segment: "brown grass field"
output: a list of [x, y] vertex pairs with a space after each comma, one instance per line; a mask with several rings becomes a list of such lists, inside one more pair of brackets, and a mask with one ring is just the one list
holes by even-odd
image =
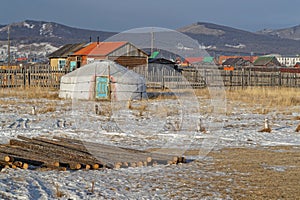
[[275, 147], [260, 147], [255, 149], [247, 148], [231, 148], [223, 149], [219, 151], [208, 154], [214, 158], [214, 163], [210, 170], [210, 171], [223, 172], [224, 175], [211, 177], [209, 180], [214, 187], [212, 189], [222, 194], [224, 198], [228, 195], [234, 199], [300, 199], [300, 147], [288, 146], [277, 146]]
[[15, 97], [21, 99], [31, 99], [44, 98], [52, 100], [53, 99], [58, 99], [58, 90], [56, 89], [46, 88], [38, 87], [35, 87], [31, 88], [4, 88], [0, 89], [0, 98], [7, 97]]
[[[229, 89], [225, 90], [227, 100], [240, 101], [246, 103], [250, 105], [257, 104], [261, 104], [261, 105], [278, 107], [283, 106], [294, 106], [300, 104], [300, 98], [299, 91], [300, 93], [300, 88], [268, 87], [250, 87], [242, 89], [243, 88]], [[0, 89], [0, 97], [15, 97], [29, 99], [37, 98], [58, 99], [58, 89], [45, 88], [37, 87], [32, 88], [4, 88]], [[204, 89], [196, 89], [192, 91], [195, 95], [201, 97], [209, 99], [210, 97], [210, 91], [206, 88]], [[148, 90], [151, 92], [158, 92], [162, 94], [157, 98], [164, 99], [173, 99], [177, 97], [170, 95], [163, 95], [164, 93], [172, 91], [166, 90]]]

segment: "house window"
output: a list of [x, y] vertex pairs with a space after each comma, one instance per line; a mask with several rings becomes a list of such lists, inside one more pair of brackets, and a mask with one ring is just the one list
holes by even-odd
[[64, 60], [59, 60], [58, 63], [58, 70], [63, 70], [66, 64], [66, 61]]
[[70, 71], [74, 71], [72, 70], [76, 69], [76, 61], [71, 61], [70, 64]]

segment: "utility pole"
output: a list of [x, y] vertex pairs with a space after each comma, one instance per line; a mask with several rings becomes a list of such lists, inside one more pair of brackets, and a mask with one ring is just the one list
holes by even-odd
[[8, 68], [10, 65], [10, 58], [11, 60], [10, 55], [10, 25], [8, 25]]
[[155, 32], [151, 31], [151, 56], [153, 54], [154, 42], [154, 33]]

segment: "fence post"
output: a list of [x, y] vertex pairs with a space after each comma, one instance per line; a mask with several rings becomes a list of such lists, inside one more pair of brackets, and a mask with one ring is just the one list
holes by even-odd
[[244, 68], [242, 68], [242, 80], [241, 78], [242, 85], [242, 89], [244, 89]]
[[162, 71], [162, 89], [164, 90], [165, 89], [165, 85], [164, 74], [164, 68]]
[[251, 79], [251, 68], [249, 68], [248, 75], [248, 86], [252, 86]]
[[278, 79], [279, 86], [282, 86], [282, 78], [280, 70], [278, 73], [278, 78], [279, 80]]
[[23, 87], [26, 88], [26, 69], [24, 68], [22, 69], [23, 79]]

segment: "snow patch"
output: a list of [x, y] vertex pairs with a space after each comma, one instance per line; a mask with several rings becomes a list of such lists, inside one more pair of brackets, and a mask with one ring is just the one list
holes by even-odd
[[33, 24], [29, 24], [25, 22], [24, 21], [23, 26], [28, 28], [31, 29], [32, 29], [36, 26]]
[[49, 36], [52, 37], [54, 36], [53, 32], [53, 28], [51, 24], [47, 23], [48, 24], [42, 24], [42, 26], [40, 30], [40, 35], [43, 35], [49, 37]]
[[242, 44], [235, 45], [225, 44], [226, 47], [234, 48], [238, 49], [242, 49], [246, 47], [246, 45]]
[[210, 45], [206, 46], [202, 44], [203, 45], [199, 45], [199, 49], [205, 50], [208, 49], [216, 49], [217, 47], [213, 45]]

